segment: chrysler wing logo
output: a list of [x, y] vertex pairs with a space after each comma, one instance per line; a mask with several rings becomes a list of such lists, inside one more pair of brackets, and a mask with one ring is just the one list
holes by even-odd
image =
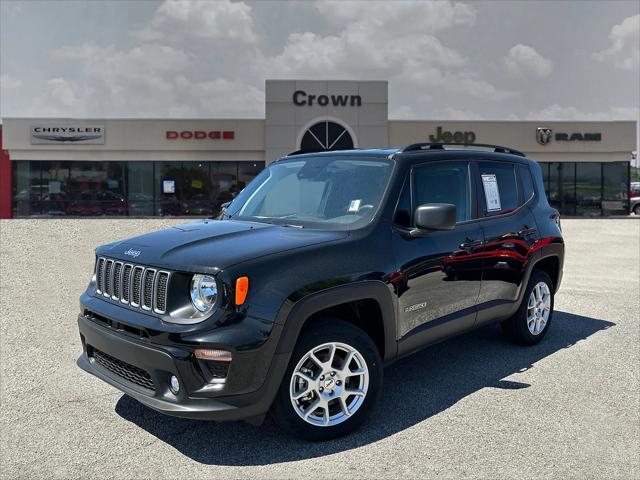
[[136, 258], [141, 254], [141, 251], [139, 250], [135, 250], [131, 248], [123, 253], [126, 255]]
[[539, 144], [544, 145], [549, 144], [552, 138], [552, 129], [543, 127], [538, 127], [536, 130], [536, 139]]
[[33, 137], [42, 140], [62, 142], [78, 142], [82, 141], [93, 140], [101, 138], [101, 135], [87, 135], [67, 136], [45, 135], [37, 134], [33, 134]]
[[33, 125], [30, 128], [30, 136], [31, 144], [53, 144], [57, 143], [76, 144], [86, 144], [103, 145], [105, 141], [105, 125], [70, 124], [66, 122], [62, 124], [57, 124], [51, 123], [47, 124]]

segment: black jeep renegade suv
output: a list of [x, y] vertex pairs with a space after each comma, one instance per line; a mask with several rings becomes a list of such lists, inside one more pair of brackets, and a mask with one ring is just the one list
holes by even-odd
[[516, 150], [486, 145], [446, 150], [442, 144], [414, 144], [402, 149], [358, 150], [288, 155], [266, 168], [213, 220], [201, 220], [103, 246], [96, 250], [95, 275], [80, 300], [79, 328], [84, 351], [78, 361], [79, 366], [153, 409], [176, 416], [220, 420], [245, 419], [258, 424], [270, 410], [283, 427], [307, 439], [325, 439], [345, 434], [364, 422], [380, 395], [384, 365], [443, 339], [498, 321], [509, 339], [528, 346], [539, 342], [551, 327], [554, 296], [561, 282], [564, 252], [558, 214], [546, 201], [540, 167]]

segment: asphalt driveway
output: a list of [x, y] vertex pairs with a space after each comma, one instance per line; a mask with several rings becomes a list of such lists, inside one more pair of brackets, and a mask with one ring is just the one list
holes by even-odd
[[94, 246], [180, 222], [175, 220], [17, 220], [0, 222], [0, 373], [1, 426], [0, 447], [2, 478], [27, 477], [207, 478], [468, 477], [472, 478], [543, 477], [640, 477], [640, 220], [563, 220], [567, 246], [564, 281], [557, 299], [552, 329], [540, 345], [528, 348], [516, 347], [503, 340], [498, 327], [488, 327], [438, 345], [393, 365], [385, 371], [383, 398], [371, 422], [354, 435], [324, 444], [304, 443], [283, 435], [270, 420], [260, 428], [241, 423], [211, 423], [170, 418], [150, 410], [77, 368], [74, 361], [82, 350], [76, 326], [78, 297], [91, 276]]

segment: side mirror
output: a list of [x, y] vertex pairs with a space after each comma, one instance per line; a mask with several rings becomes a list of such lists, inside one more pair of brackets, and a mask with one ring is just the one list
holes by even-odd
[[415, 228], [411, 231], [411, 235], [415, 237], [423, 236], [431, 231], [438, 230], [450, 230], [454, 228], [456, 223], [456, 206], [452, 204], [436, 203], [430, 203], [417, 206], [415, 213]]
[[223, 220], [225, 219], [226, 211], [227, 207], [231, 204], [231, 201], [220, 204], [220, 212], [213, 218], [216, 220]]

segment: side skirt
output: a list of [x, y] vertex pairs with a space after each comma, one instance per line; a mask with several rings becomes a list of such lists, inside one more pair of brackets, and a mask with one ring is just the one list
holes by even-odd
[[398, 341], [398, 359], [409, 355], [428, 346], [432, 345], [491, 323], [496, 323], [508, 318], [517, 310], [518, 304], [507, 300], [495, 300], [462, 310], [421, 325], [410, 331]]

